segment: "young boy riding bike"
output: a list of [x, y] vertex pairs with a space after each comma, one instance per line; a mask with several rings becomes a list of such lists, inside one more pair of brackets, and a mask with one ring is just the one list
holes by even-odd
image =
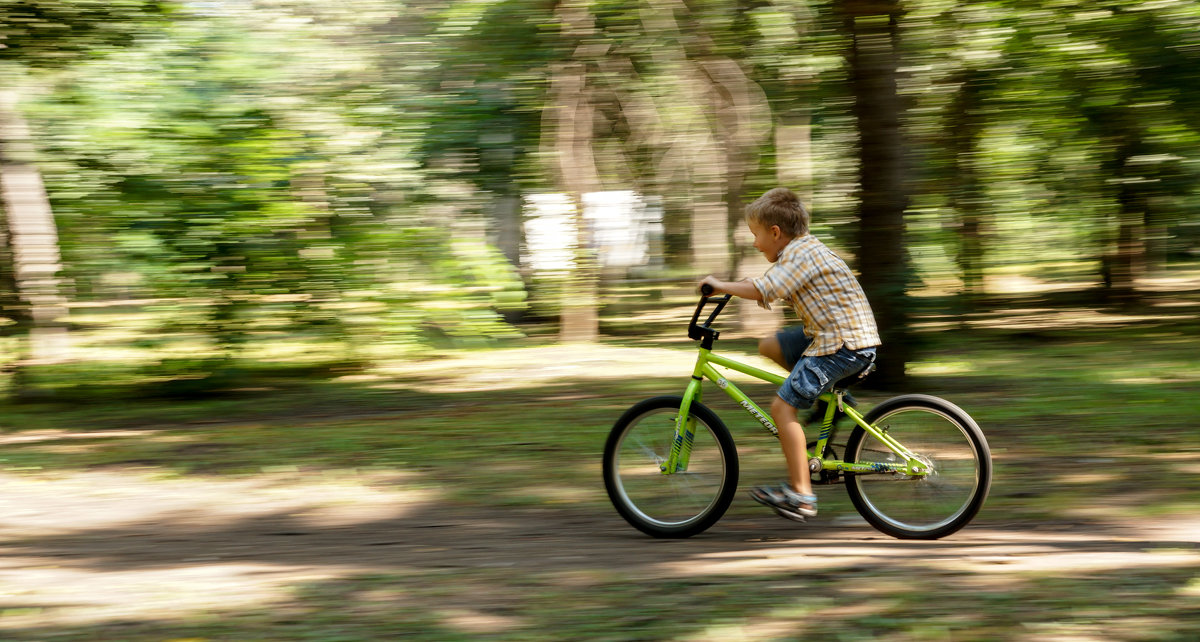
[[874, 362], [876, 347], [881, 343], [873, 314], [862, 288], [844, 261], [808, 232], [810, 216], [795, 193], [781, 187], [770, 190], [746, 207], [746, 221], [755, 238], [754, 245], [772, 264], [761, 277], [734, 282], [723, 281], [711, 275], [702, 280], [717, 292], [753, 300], [769, 310], [771, 302], [782, 298], [795, 309], [804, 327], [786, 329], [759, 342], [759, 353], [791, 371], [773, 401], [770, 412], [777, 428], [790, 479], [779, 487], [761, 486], [750, 491], [753, 499], [798, 522], [817, 515], [817, 498], [813, 493], [807, 459], [806, 440], [797, 410], [810, 408], [819, 395], [829, 391], [838, 380], [859, 373]]

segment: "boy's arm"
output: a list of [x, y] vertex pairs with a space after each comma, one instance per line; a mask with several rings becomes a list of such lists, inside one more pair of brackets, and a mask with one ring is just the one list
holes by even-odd
[[751, 280], [747, 279], [733, 282], [720, 280], [711, 275], [702, 280], [701, 285], [706, 284], [711, 285], [716, 293], [727, 293], [739, 297], [758, 301], [762, 301], [763, 297], [761, 293]]

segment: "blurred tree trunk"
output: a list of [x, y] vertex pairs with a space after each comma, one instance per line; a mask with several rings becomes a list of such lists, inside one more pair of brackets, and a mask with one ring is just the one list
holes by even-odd
[[849, 58], [855, 114], [859, 133], [860, 219], [857, 256], [861, 282], [875, 314], [883, 342], [877, 373], [873, 378], [874, 384], [887, 388], [900, 386], [905, 378], [905, 366], [910, 357], [906, 289], [909, 272], [904, 233], [904, 211], [906, 206], [905, 173], [900, 123], [902, 110], [897, 90], [899, 4], [897, 0], [841, 0], [845, 28], [851, 39]]
[[606, 52], [608, 45], [587, 42], [595, 32], [594, 20], [585, 3], [569, 0], [556, 4], [555, 14], [560, 20], [563, 40], [574, 48], [571, 59], [551, 65], [550, 106], [543, 121], [543, 135], [553, 141], [550, 151], [559, 188], [568, 195], [572, 207], [576, 232], [573, 264], [564, 289], [561, 311], [559, 340], [563, 342], [589, 342], [595, 340], [599, 332], [598, 290], [599, 286], [599, 269], [590, 231], [584, 216], [583, 194], [600, 189], [600, 182], [593, 151], [595, 110], [588, 81], [588, 65]]
[[[1135, 177], [1122, 172], [1116, 198], [1118, 207], [1116, 236], [1114, 244], [1110, 251], [1110, 277], [1107, 283], [1110, 297], [1115, 301], [1124, 304], [1134, 304], [1138, 298], [1136, 280], [1142, 274], [1145, 260], [1144, 223], [1147, 211], [1147, 199]], [[1122, 167], [1126, 167], [1131, 154], [1126, 150], [1122, 150], [1117, 162]]]
[[951, 193], [952, 206], [958, 217], [956, 259], [963, 281], [962, 297], [968, 309], [972, 309], [977, 298], [983, 294], [983, 278], [982, 205], [984, 201], [983, 187], [976, 162], [984, 120], [978, 113], [981, 107], [980, 84], [975, 72], [964, 71], [959, 79], [959, 88], [950, 109], [949, 131], [954, 172], [954, 181]]
[[1102, 263], [1103, 280], [1108, 299], [1128, 306], [1137, 302], [1136, 280], [1142, 273], [1145, 261], [1144, 224], [1148, 210], [1148, 187], [1140, 169], [1132, 163], [1134, 157], [1147, 153], [1147, 147], [1133, 118], [1129, 114], [1107, 118], [1105, 122], [1112, 132], [1113, 154], [1107, 164], [1107, 174], [1116, 185], [1115, 199], [1117, 206], [1115, 236]]
[[[527, 274], [522, 269], [520, 251], [524, 237], [522, 222], [522, 201], [514, 183], [511, 191], [493, 194], [491, 205], [491, 219], [493, 230], [493, 242], [511, 264], [518, 274], [525, 280], [528, 288]], [[510, 323], [518, 322], [524, 313], [524, 309], [506, 309], [501, 311], [501, 315]]]
[[494, 231], [495, 245], [516, 269], [520, 269], [520, 250], [522, 239], [521, 200], [519, 194], [515, 192], [515, 184], [514, 191], [494, 194], [491, 203], [491, 218]]
[[[522, 273], [521, 266], [521, 247], [524, 239], [521, 190], [516, 179], [517, 170], [516, 165], [521, 152], [518, 148], [520, 132], [518, 124], [506, 118], [490, 122], [487, 130], [479, 136], [481, 186], [491, 196], [488, 208], [489, 220], [489, 241], [496, 246], [518, 273]], [[509, 322], [516, 320], [512, 313], [504, 313]], [[502, 85], [495, 92], [500, 95], [504, 94]]]
[[0, 189], [6, 221], [4, 238], [5, 258], [12, 262], [4, 272], [5, 286], [13, 288], [5, 306], [5, 315], [17, 323], [18, 332], [27, 336], [24, 360], [16, 364], [14, 388], [18, 396], [25, 394], [22, 365], [57, 362], [67, 358], [67, 330], [60, 320], [67, 314], [66, 303], [59, 290], [60, 255], [56, 225], [40, 173], [34, 163], [32, 138], [17, 103], [17, 94], [12, 91], [0, 91]]

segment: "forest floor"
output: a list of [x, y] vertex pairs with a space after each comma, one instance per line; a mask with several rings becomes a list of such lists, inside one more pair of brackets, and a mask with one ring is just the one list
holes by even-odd
[[[1018, 298], [958, 320], [930, 314], [916, 320], [929, 329], [909, 386], [953, 400], [976, 416], [991, 444], [997, 471], [988, 503], [970, 527], [936, 542], [899, 541], [875, 532], [857, 516], [840, 486], [819, 487], [822, 515], [805, 526], [781, 520], [740, 494], [726, 517], [704, 534], [682, 541], [653, 540], [632, 529], [610, 508], [600, 480], [600, 451], [610, 424], [633, 400], [681, 391], [695, 353], [691, 343], [668, 334], [613, 337], [591, 346], [522, 346], [486, 351], [446, 351], [435, 360], [400, 363], [323, 382], [270, 386], [215, 400], [31, 404], [0, 407], [0, 640], [329, 640], [422, 639], [871, 640], [887, 637], [904, 640], [1191, 640], [1200, 638], [1200, 407], [1199, 292], [1168, 284], [1136, 310]], [[714, 392], [704, 399], [728, 422], [738, 442], [743, 488], [782, 475], [777, 446], [744, 414]], [[731, 331], [724, 350], [753, 361], [753, 342]], [[893, 394], [864, 389], [860, 399], [869, 407]], [[751, 386], [755, 398], [770, 396], [769, 386]]]
[[1005, 524], [993, 514], [945, 541], [910, 542], [882, 536], [843, 510], [801, 527], [761, 510], [738, 511], [696, 539], [670, 542], [645, 538], [604, 509], [459, 507], [388, 489], [387, 476], [350, 479], [161, 480], [120, 470], [36, 478], [5, 474], [0, 582], [5, 591], [0, 627], [2, 639], [156, 640], [163, 639], [447, 639], [491, 636], [516, 639], [798, 639], [814, 633], [835, 639], [871, 639], [885, 635], [907, 639], [1194, 639], [1200, 625], [1200, 515], [1153, 520], [1114, 516], [1103, 523], [1059, 520]]

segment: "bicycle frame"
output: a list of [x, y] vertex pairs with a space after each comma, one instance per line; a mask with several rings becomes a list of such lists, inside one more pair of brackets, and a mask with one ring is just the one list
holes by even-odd
[[[702, 381], [706, 378], [714, 383], [778, 439], [778, 431], [769, 414], [765, 412], [750, 398], [716, 369], [715, 364], [776, 385], [781, 385], [786, 377], [713, 353], [709, 347], [702, 346], [690, 381], [683, 396], [670, 455], [660, 466], [663, 474], [686, 471], [694, 436], [694, 420], [690, 418], [690, 405], [702, 399]], [[854, 408], [843, 404], [843, 390], [821, 394], [818, 399], [826, 402], [827, 406], [814, 452], [823, 454], [833, 428], [834, 413], [839, 409], [859, 426], [898, 456], [904, 462], [861, 462], [849, 463], [841, 460], [818, 457], [822, 469], [857, 474], [894, 474], [908, 476], [922, 476], [929, 473], [929, 466], [887, 433], [885, 428], [881, 429], [866, 422], [861, 414]], [[808, 451], [808, 458], [817, 457], [813, 452]]]

